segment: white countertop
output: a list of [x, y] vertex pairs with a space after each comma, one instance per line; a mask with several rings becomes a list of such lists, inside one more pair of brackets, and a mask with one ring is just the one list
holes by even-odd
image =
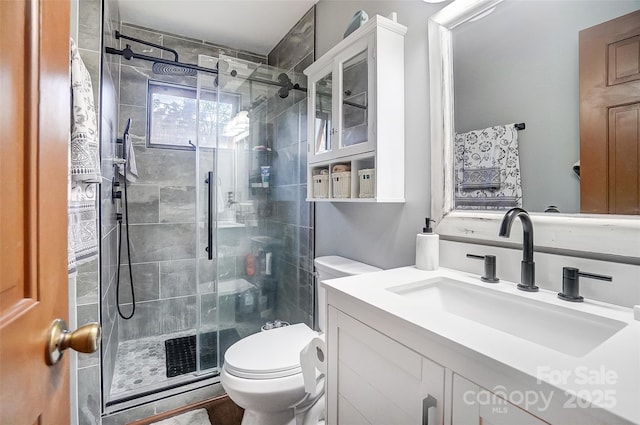
[[[432, 272], [418, 270], [413, 266], [330, 280], [321, 283], [327, 290], [328, 303], [361, 321], [488, 389], [506, 385], [507, 389], [519, 386], [562, 395], [548, 411], [535, 414], [553, 423], [564, 425], [580, 412], [569, 407], [591, 405], [590, 414], [595, 416], [593, 423], [621, 424], [626, 423], [640, 424], [640, 322], [634, 319], [632, 309], [585, 299], [584, 303], [572, 303], [559, 300], [555, 292], [543, 290], [533, 293], [518, 290], [515, 283], [503, 281], [497, 284], [483, 283], [478, 275], [442, 268]], [[625, 322], [624, 327], [602, 343], [579, 358], [441, 310], [427, 310], [420, 301], [388, 291], [390, 287], [422, 281], [439, 276], [448, 277], [479, 287], [502, 292], [527, 299], [541, 301], [566, 309], [568, 314], [575, 310]], [[568, 398], [566, 393], [577, 395]], [[515, 400], [521, 407], [528, 408]]]

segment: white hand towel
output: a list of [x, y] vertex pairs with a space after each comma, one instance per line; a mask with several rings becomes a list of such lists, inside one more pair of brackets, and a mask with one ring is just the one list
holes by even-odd
[[127, 175], [127, 180], [130, 182], [136, 182], [139, 178], [136, 161], [134, 148], [131, 142], [130, 134], [126, 134], [124, 142], [126, 146], [126, 155], [127, 163], [119, 165], [119, 173], [124, 176], [124, 167], [126, 167]]
[[101, 183], [101, 176], [97, 122], [93, 98], [94, 94], [89, 73], [81, 58], [75, 42], [71, 38], [70, 43], [71, 71], [71, 128], [68, 152], [68, 272], [71, 277], [76, 276], [77, 266], [98, 257], [98, 241], [97, 192], [96, 183]]
[[98, 256], [98, 243], [97, 210], [96, 206], [97, 196], [95, 184], [76, 184], [71, 190], [69, 194], [68, 205], [68, 236], [69, 240], [68, 245], [69, 252], [68, 257], [68, 270], [70, 274], [74, 274], [78, 265], [88, 262]]
[[71, 137], [71, 175], [73, 180], [88, 183], [101, 183], [98, 129], [94, 101], [94, 95], [90, 75], [79, 54], [75, 41], [70, 39], [71, 57], [71, 82], [72, 102]]

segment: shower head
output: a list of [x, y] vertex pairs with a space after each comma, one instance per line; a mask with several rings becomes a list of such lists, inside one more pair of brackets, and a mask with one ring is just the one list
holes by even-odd
[[182, 66], [178, 65], [155, 62], [152, 67], [153, 74], [175, 76], [196, 76], [198, 71]]

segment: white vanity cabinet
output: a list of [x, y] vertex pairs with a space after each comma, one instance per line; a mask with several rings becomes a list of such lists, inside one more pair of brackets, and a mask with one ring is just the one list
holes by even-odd
[[454, 373], [453, 378], [453, 388], [451, 400], [452, 425], [466, 425], [475, 424], [498, 425], [543, 425], [548, 423], [510, 403], [497, 395]]
[[[308, 180], [308, 201], [363, 202], [404, 202], [404, 35], [407, 29], [393, 20], [376, 15], [330, 50], [304, 71], [308, 78], [307, 166]], [[334, 165], [345, 165], [351, 174], [334, 174]]]
[[[557, 292], [543, 289], [535, 293], [519, 291], [515, 282], [503, 281], [488, 286], [479, 276], [442, 267], [434, 271], [426, 271], [410, 266], [318, 282], [325, 290], [327, 310], [325, 333], [327, 347], [326, 396], [328, 425], [375, 424], [409, 425], [431, 423], [442, 425], [539, 425], [547, 423], [557, 425], [640, 425], [639, 397], [640, 393], [640, 325], [630, 308], [597, 302], [565, 303], [557, 299]], [[578, 345], [595, 341], [586, 351], [574, 351]], [[538, 327], [526, 327], [535, 320], [549, 320]], [[607, 328], [604, 340], [598, 336], [603, 322]], [[576, 335], [571, 335], [565, 326], [573, 326]], [[525, 311], [532, 311], [535, 316], [527, 317]]]
[[348, 425], [371, 424], [385, 425], [396, 424], [443, 424], [443, 407], [445, 368], [433, 362], [335, 308], [329, 307], [328, 316], [328, 325], [331, 329], [328, 350], [327, 412], [328, 424], [343, 424]]
[[425, 425], [443, 424], [458, 425], [543, 425], [548, 423], [461, 376], [412, 350], [334, 307], [328, 306], [328, 341], [327, 417], [329, 425], [387, 425], [391, 424], [404, 425], [416, 424]]

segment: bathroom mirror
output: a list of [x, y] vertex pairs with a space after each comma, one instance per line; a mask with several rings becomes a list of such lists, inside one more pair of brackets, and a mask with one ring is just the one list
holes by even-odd
[[[605, 0], [550, 1], [521, 0], [502, 2], [488, 15], [464, 23], [452, 30], [454, 86], [454, 131], [458, 134], [491, 127], [499, 124], [524, 123], [522, 130], [506, 132], [502, 140], [508, 142], [507, 136], [514, 136], [511, 146], [518, 145], [503, 156], [481, 154], [487, 151], [472, 149], [465, 155], [459, 140], [456, 151], [457, 177], [456, 208], [481, 209], [509, 199], [508, 195], [522, 194], [522, 207], [531, 212], [544, 212], [552, 206], [561, 213], [577, 213], [581, 212], [631, 214], [633, 210], [610, 205], [610, 209], [581, 210], [580, 193], [594, 192], [594, 180], [588, 175], [581, 181], [576, 172], [580, 158], [579, 81], [580, 76], [578, 38], [580, 31], [640, 9], [640, 1], [630, 0], [609, 1]], [[629, 154], [616, 156], [615, 165], [619, 171], [636, 167]], [[498, 163], [503, 163], [507, 175], [497, 179], [497, 173], [487, 174]], [[486, 178], [494, 177], [497, 182], [475, 180], [479, 173]], [[618, 184], [616, 193], [622, 194], [622, 186]], [[627, 187], [629, 191], [637, 193], [637, 188]], [[482, 166], [474, 172], [473, 165]], [[466, 155], [464, 168], [461, 162]]]
[[[454, 135], [456, 128], [454, 118], [454, 53], [453, 32], [496, 6], [500, 7], [501, 0], [456, 0], [431, 17], [429, 21], [429, 50], [431, 101], [432, 187], [432, 215], [438, 222], [436, 230], [444, 239], [511, 246], [514, 240], [498, 238], [497, 231], [504, 212], [454, 210], [454, 186], [453, 155]], [[640, 221], [637, 216], [590, 215], [582, 214], [554, 214], [532, 213], [535, 229], [536, 250], [585, 257], [600, 258], [629, 263], [640, 263]], [[526, 117], [515, 121], [526, 121]]]

